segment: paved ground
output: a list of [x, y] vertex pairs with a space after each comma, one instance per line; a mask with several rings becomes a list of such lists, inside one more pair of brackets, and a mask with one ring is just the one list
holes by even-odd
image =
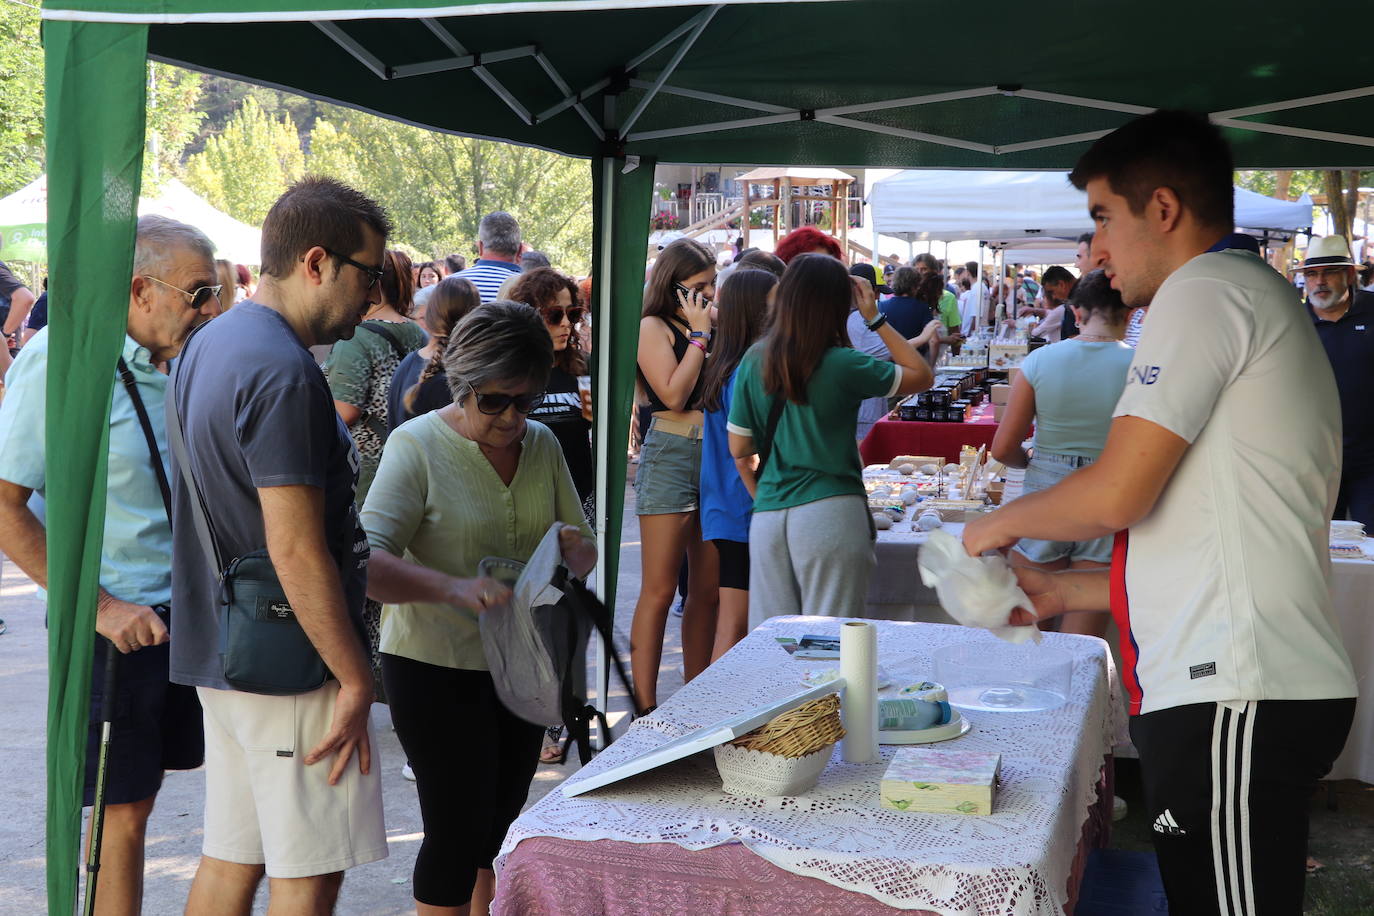
[[[0, 819], [0, 914], [35, 914], [45, 912], [45, 739], [47, 675], [44, 605], [37, 597], [35, 587], [14, 564], [0, 556], [0, 615], [9, 631], [0, 637], [0, 771], [4, 781], [5, 813]], [[338, 909], [339, 913], [372, 915], [414, 913], [409, 878], [422, 832], [414, 785], [399, 775], [404, 759], [384, 705], [372, 710], [380, 751], [390, 857], [348, 872]], [[168, 774], [150, 822], [144, 914], [148, 916], [181, 915], [199, 856], [204, 785], [203, 770]], [[627, 497], [616, 614], [620, 650], [628, 665], [628, 625], [638, 592], [639, 538], [631, 494]], [[660, 700], [681, 686], [679, 619], [671, 616], [660, 681]], [[531, 805], [577, 769], [575, 749], [564, 766], [541, 766], [531, 786]], [[610, 695], [613, 727], [624, 720], [626, 706], [623, 688], [613, 679]], [[255, 913], [265, 913], [266, 892], [260, 892]]]

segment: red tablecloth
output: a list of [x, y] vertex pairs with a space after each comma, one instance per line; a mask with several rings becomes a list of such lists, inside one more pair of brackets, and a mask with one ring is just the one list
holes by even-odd
[[[812, 916], [836, 913], [859, 916], [938, 916], [929, 910], [895, 910], [866, 895], [785, 871], [737, 842], [695, 851], [672, 844], [640, 844], [605, 840], [590, 842], [535, 836], [520, 843], [508, 857], [500, 873], [492, 913], [498, 916], [689, 916], [706, 913], [740, 916]], [[1108, 757], [1098, 783], [1098, 801], [1083, 824], [1069, 885], [1066, 915], [1073, 912], [1089, 851], [1109, 845], [1113, 793], [1112, 760]]]
[[957, 462], [962, 445], [990, 446], [998, 427], [993, 417], [993, 407], [989, 404], [982, 404], [977, 410], [972, 420], [962, 423], [940, 423], [919, 421], [882, 420], [874, 424], [859, 446], [864, 465], [885, 464], [898, 455], [916, 455], [943, 456], [947, 462]]

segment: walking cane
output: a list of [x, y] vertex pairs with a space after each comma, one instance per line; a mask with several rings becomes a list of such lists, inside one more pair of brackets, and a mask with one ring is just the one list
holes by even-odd
[[101, 707], [101, 738], [94, 801], [90, 824], [90, 836], [86, 865], [87, 878], [83, 912], [83, 916], [92, 916], [94, 910], [103, 835], [108, 762], [113, 718], [116, 706], [116, 672], [121, 657], [113, 641], [107, 640], [103, 689]]

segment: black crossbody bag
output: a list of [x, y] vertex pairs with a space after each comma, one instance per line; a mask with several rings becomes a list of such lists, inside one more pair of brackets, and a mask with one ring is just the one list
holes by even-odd
[[168, 436], [174, 456], [188, 490], [194, 523], [204, 554], [219, 585], [219, 635], [224, 678], [232, 687], [244, 692], [268, 695], [289, 695], [309, 692], [322, 686], [331, 674], [296, 617], [265, 548], [251, 551], [224, 563], [215, 537], [201, 489], [192, 471], [176, 400], [177, 367], [174, 371], [167, 396]]

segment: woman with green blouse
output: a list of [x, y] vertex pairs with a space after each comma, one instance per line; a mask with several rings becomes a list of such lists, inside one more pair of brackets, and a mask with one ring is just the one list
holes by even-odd
[[508, 827], [520, 811], [537, 765], [543, 727], [516, 718], [499, 701], [483, 654], [477, 615], [511, 597], [507, 587], [478, 575], [478, 564], [485, 556], [527, 561], [551, 525], [561, 521], [563, 560], [573, 576], [585, 576], [596, 562], [595, 546], [558, 441], [547, 427], [526, 418], [542, 401], [553, 358], [552, 342], [538, 311], [526, 305], [499, 300], [476, 308], [454, 330], [445, 355], [445, 370], [455, 403], [405, 422], [391, 434], [361, 516], [371, 547], [368, 594], [385, 603], [380, 644], [383, 676], [396, 732], [415, 772], [425, 834], [415, 865], [413, 887], [419, 913], [485, 912], [495, 887], [491, 863]]

